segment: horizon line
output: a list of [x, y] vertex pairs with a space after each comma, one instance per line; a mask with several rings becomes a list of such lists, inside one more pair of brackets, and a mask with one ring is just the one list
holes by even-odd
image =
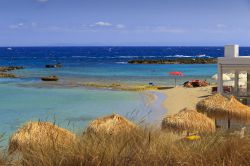
[[[4, 48], [17, 47], [223, 47], [226, 45], [43, 45], [31, 46], [27, 45], [21, 46], [16, 45], [15, 47], [15, 45], [11, 46], [10, 45], [8, 46], [0, 46], [0, 48]], [[250, 47], [250, 46], [242, 45], [238, 45], [241, 47]]]

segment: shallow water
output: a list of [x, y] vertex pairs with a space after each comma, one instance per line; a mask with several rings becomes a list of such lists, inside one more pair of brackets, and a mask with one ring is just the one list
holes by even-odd
[[16, 87], [8, 85], [0, 85], [1, 97], [0, 103], [1, 107], [0, 110], [1, 114], [0, 119], [0, 132], [5, 134], [7, 137], [21, 125], [29, 120], [48, 120], [55, 123], [72, 130], [76, 132], [82, 131], [89, 121], [101, 116], [113, 113], [117, 113], [132, 118], [133, 114], [133, 111], [143, 111], [147, 110], [141, 94], [134, 92], [127, 92], [103, 90], [91, 90], [80, 88], [72, 88], [68, 89], [64, 88], [56, 89], [58, 88], [49, 89], [51, 88], [34, 88]]
[[[126, 64], [126, 61], [136, 58], [152, 58], [161, 59], [168, 56], [174, 55], [193, 56], [206, 54], [208, 56], [216, 55], [220, 56], [223, 50], [216, 51], [219, 48], [205, 48], [161, 47], [153, 48], [149, 47], [108, 48], [103, 47], [99, 48], [54, 48], [14, 48], [10, 51], [5, 48], [0, 48], [0, 65], [22, 65], [26, 67], [24, 70], [17, 70], [13, 72], [22, 78], [14, 79], [0, 79], [0, 133], [5, 133], [5, 138], [7, 138], [22, 124], [30, 120], [48, 120], [73, 131], [80, 132], [85, 128], [89, 121], [101, 116], [110, 114], [115, 112], [137, 121], [139, 121], [146, 116], [146, 120], [158, 124], [165, 112], [161, 104], [165, 97], [156, 93], [158, 100], [150, 105], [145, 102], [145, 97], [144, 93], [106, 90], [87, 89], [82, 87], [74, 87], [75, 84], [83, 82], [95, 82], [137, 84], [147, 84], [150, 82], [163, 85], [174, 85], [174, 77], [168, 75], [168, 72], [175, 71], [180, 71], [184, 73], [184, 77], [177, 77], [177, 84], [181, 84], [187, 80], [198, 79], [206, 79], [210, 81], [211, 76], [216, 73], [216, 65], [212, 64], [202, 65], [138, 65]], [[72, 86], [45, 86], [40, 82], [40, 76], [57, 75], [62, 82], [65, 80], [72, 82]], [[44, 64], [61, 62], [64, 67], [56, 69], [48, 69], [44, 68]]]
[[154, 82], [155, 84], [172, 85], [174, 84], [174, 77], [167, 74], [172, 71], [180, 71], [184, 73], [184, 77], [177, 77], [177, 84], [181, 84], [187, 80], [198, 79], [206, 79], [209, 81], [214, 81], [209, 78], [216, 73], [216, 64], [190, 65], [182, 65], [178, 64], [174, 65], [142, 65], [120, 64], [108, 64], [96, 65], [91, 64], [81, 67], [65, 67], [57, 69], [35, 68], [29, 68], [22, 70], [15, 71], [14, 73], [20, 76], [28, 78], [26, 81], [40, 81], [39, 77], [43, 76], [52, 75], [56, 75], [62, 78], [75, 81], [86, 82], [118, 82], [130, 84], [147, 84], [150, 82]]

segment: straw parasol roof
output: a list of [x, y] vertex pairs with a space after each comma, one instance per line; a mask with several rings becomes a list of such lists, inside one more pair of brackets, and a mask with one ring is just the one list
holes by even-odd
[[71, 146], [76, 140], [76, 135], [73, 133], [65, 129], [59, 127], [49, 122], [28, 122], [28, 123], [24, 125], [15, 132], [11, 137], [9, 141], [9, 152], [12, 153], [12, 152], [20, 150], [20, 151], [34, 147], [40, 148], [40, 150], [48, 148], [65, 148]]
[[124, 132], [128, 132], [136, 128], [136, 125], [130, 121], [123, 117], [117, 114], [111, 114], [113, 115], [106, 116], [92, 121], [89, 125], [86, 130], [87, 133], [96, 133], [94, 134], [102, 133], [106, 134], [115, 135]]
[[250, 115], [250, 107], [247, 106], [239, 102], [234, 96], [230, 96], [229, 98], [223, 96], [219, 94], [215, 94], [215, 95], [209, 97], [197, 103], [196, 108], [198, 112], [205, 113], [207, 116], [212, 117], [218, 118], [220, 119], [224, 119], [228, 118], [243, 121], [241, 120], [247, 121], [247, 115]]
[[177, 114], [165, 117], [162, 122], [162, 129], [168, 129], [174, 131], [183, 132], [181, 131], [196, 132], [211, 132], [215, 131], [215, 126], [214, 121], [202, 114], [194, 110], [190, 110], [185, 108], [178, 113]]
[[198, 112], [204, 113], [210, 117], [225, 117], [225, 114], [227, 114], [227, 110], [225, 109], [227, 106], [229, 102], [228, 98], [225, 97], [219, 94], [215, 94], [215, 95], [210, 96], [207, 98], [197, 103], [196, 108]]
[[229, 99], [229, 103], [228, 108], [229, 106], [228, 110], [231, 111], [231, 118], [235, 117], [237, 121], [238, 120], [243, 121], [250, 122], [250, 107], [246, 105], [243, 104], [237, 100], [234, 96], [230, 96]]

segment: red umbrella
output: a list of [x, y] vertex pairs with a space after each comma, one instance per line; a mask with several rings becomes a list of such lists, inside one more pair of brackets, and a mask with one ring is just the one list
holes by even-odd
[[[169, 75], [173, 76], [184, 76], [184, 74], [182, 72], [178, 71], [172, 71], [174, 72], [169, 72]], [[175, 78], [175, 87], [176, 85], [176, 77]]]
[[181, 72], [177, 71], [172, 71], [174, 72], [169, 72], [169, 75], [176, 76], [183, 76], [185, 75]]

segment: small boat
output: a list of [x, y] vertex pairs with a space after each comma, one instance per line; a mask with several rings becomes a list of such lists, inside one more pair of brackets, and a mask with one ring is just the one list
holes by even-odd
[[151, 86], [152, 86], [156, 85], [152, 82], [149, 82], [150, 87]]
[[44, 81], [58, 81], [58, 77], [54, 76], [49, 76], [47, 77], [41, 77], [41, 80]]
[[63, 66], [59, 63], [55, 64], [48, 64], [44, 66], [47, 68], [61, 68]]

